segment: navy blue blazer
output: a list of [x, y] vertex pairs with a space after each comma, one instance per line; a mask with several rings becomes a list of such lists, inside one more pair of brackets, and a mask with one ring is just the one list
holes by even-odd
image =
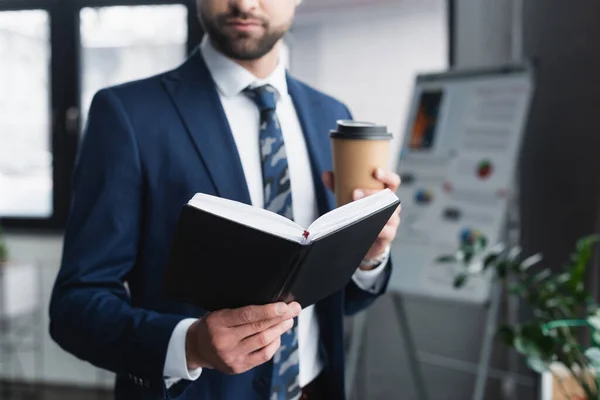
[[[163, 276], [181, 207], [197, 192], [208, 193], [250, 204], [250, 198], [238, 153], [214, 83], [200, 53], [196, 51], [182, 66], [164, 74], [140, 81], [102, 90], [94, 98], [75, 170], [72, 208], [66, 231], [61, 269], [56, 281], [50, 304], [50, 334], [62, 348], [80, 358], [117, 374], [115, 399], [268, 400], [272, 362], [267, 363], [243, 374], [230, 376], [206, 368], [196, 382], [182, 381], [168, 389], [164, 385], [163, 371], [169, 340], [176, 325], [184, 318], [202, 316], [205, 311], [170, 299], [163, 294]], [[301, 123], [309, 151], [320, 214], [334, 208], [334, 198], [322, 183], [321, 173], [332, 168], [328, 131], [335, 127], [337, 120], [351, 118], [348, 109], [341, 103], [288, 76], [289, 90]], [[315, 308], [321, 330], [320, 349], [326, 364], [326, 373], [332, 385], [332, 400], [344, 399], [343, 316], [354, 313], [368, 306], [378, 296], [365, 292], [350, 282], [345, 289], [318, 303]], [[388, 279], [391, 269], [389, 264], [385, 269]]]

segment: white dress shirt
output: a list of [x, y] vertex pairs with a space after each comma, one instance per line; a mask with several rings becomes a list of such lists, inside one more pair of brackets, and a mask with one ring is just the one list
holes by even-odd
[[[241, 92], [246, 88], [268, 84], [275, 88], [277, 93], [277, 105], [276, 114], [281, 127], [287, 152], [289, 170], [291, 181], [294, 220], [301, 226], [309, 226], [318, 216], [315, 189], [312, 174], [307, 172], [311, 170], [310, 160], [303, 132], [292, 100], [288, 92], [285, 66], [280, 62], [273, 73], [265, 80], [259, 79], [238, 64], [216, 51], [205, 36], [201, 46], [202, 55], [215, 83], [237, 147], [251, 198], [252, 205], [263, 208], [264, 202], [263, 183], [259, 144], [259, 133], [260, 117], [258, 108], [254, 102]], [[319, 354], [319, 326], [313, 305], [302, 310], [298, 318], [299, 367], [300, 371], [299, 384], [303, 387], [317, 377], [324, 367]], [[180, 379], [195, 380], [201, 375], [201, 369], [188, 371], [185, 353], [185, 340], [187, 331], [196, 319], [185, 319], [176, 326], [169, 343], [164, 372], [168, 386]], [[357, 270], [353, 277], [354, 282], [363, 290], [378, 292], [384, 281], [382, 272], [385, 262], [382, 266], [370, 271]]]

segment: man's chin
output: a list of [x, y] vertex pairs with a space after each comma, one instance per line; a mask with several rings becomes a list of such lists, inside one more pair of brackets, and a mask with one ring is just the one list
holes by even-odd
[[278, 41], [273, 38], [267, 37], [267, 35], [256, 32], [230, 32], [226, 30], [221, 30], [219, 35], [213, 36], [213, 44], [227, 56], [234, 59], [242, 61], [249, 61], [258, 59], [270, 52]]
[[229, 56], [235, 59], [248, 61], [258, 59], [268, 53], [268, 50], [262, 49], [260, 47], [256, 42], [250, 39], [246, 39], [244, 40], [237, 40], [233, 43], [230, 43], [228, 47]]

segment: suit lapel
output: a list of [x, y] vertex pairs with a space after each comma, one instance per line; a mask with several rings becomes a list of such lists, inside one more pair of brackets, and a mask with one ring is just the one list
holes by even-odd
[[251, 201], [243, 169], [234, 139], [215, 84], [206, 66], [199, 50], [196, 50], [185, 64], [174, 71], [165, 75], [163, 82], [176, 107], [209, 174], [219, 196], [249, 204]]
[[326, 115], [320, 102], [315, 98], [310, 96], [306, 88], [297, 81], [288, 75], [287, 80], [289, 92], [293, 102], [304, 134], [308, 149], [312, 167], [312, 173], [316, 191], [319, 213], [323, 214], [331, 210], [335, 207], [335, 199], [323, 182], [321, 176], [323, 172], [332, 168], [329, 131], [333, 127], [328, 127], [327, 122], [332, 118]]

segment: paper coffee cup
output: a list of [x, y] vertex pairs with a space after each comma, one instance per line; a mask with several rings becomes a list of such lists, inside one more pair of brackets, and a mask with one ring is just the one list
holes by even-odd
[[337, 129], [331, 131], [330, 136], [332, 143], [333, 162], [334, 166], [336, 203], [338, 207], [353, 201], [352, 193], [356, 189], [384, 189], [384, 185], [375, 179], [373, 175], [377, 168], [387, 168], [392, 135], [387, 131], [387, 127], [368, 122], [363, 122], [347, 120], [339, 120], [337, 124]]

